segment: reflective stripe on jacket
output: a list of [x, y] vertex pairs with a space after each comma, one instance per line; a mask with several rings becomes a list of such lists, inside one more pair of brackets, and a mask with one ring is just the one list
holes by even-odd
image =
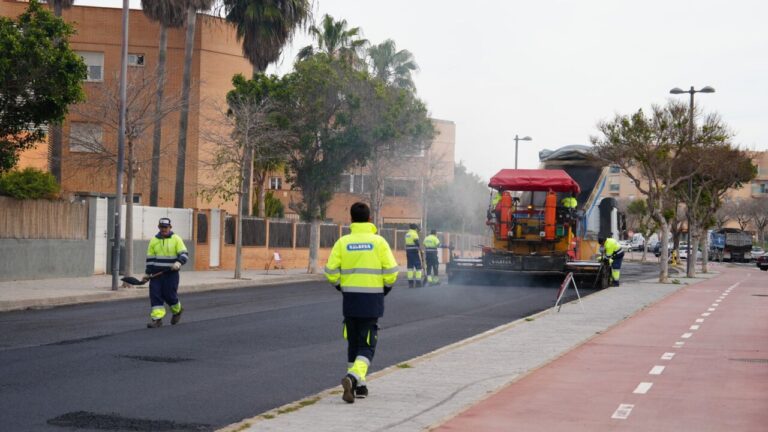
[[419, 236], [418, 231], [414, 229], [410, 229], [405, 235], [405, 250], [412, 249], [419, 249]]
[[170, 237], [162, 237], [159, 233], [154, 237], [150, 241], [147, 252], [145, 273], [152, 274], [168, 269], [177, 261], [184, 265], [188, 260], [188, 254], [187, 249], [181, 237], [171, 232]]
[[429, 252], [437, 252], [437, 248], [439, 247], [440, 243], [440, 241], [436, 235], [430, 234], [424, 240], [424, 246], [426, 251]]
[[343, 312], [345, 317], [379, 317], [383, 315], [383, 299], [385, 286], [391, 287], [396, 281], [399, 269], [396, 261], [388, 243], [384, 238], [376, 234], [376, 227], [370, 223], [352, 223], [350, 227], [351, 233], [340, 238], [334, 245], [324, 270], [327, 280], [333, 285], [340, 285], [344, 297]]

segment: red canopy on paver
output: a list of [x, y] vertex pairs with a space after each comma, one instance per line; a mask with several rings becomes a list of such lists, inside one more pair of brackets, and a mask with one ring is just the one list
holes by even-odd
[[548, 169], [503, 169], [491, 178], [488, 186], [498, 190], [527, 191], [547, 191], [551, 190], [557, 192], [571, 192], [576, 194], [580, 192], [579, 186], [564, 170]]

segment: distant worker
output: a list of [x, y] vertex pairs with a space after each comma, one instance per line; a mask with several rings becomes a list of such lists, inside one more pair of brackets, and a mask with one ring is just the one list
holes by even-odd
[[180, 277], [178, 272], [183, 264], [188, 261], [188, 253], [184, 243], [180, 236], [172, 232], [171, 220], [167, 218], [160, 218], [158, 225], [159, 232], [149, 242], [147, 253], [144, 280], [150, 280], [149, 293], [151, 308], [150, 321], [147, 325], [148, 328], [157, 328], [162, 326], [162, 320], [166, 313], [164, 303], [168, 304], [172, 313], [171, 324], [176, 325], [180, 320], [183, 310], [177, 294]]
[[409, 230], [405, 235], [405, 245], [407, 264], [407, 270], [408, 284], [410, 288], [417, 287], [421, 287], [422, 283], [422, 266], [420, 254], [419, 229], [418, 224], [409, 224]]
[[389, 293], [396, 281], [398, 273], [398, 267], [389, 245], [384, 238], [376, 234], [376, 227], [370, 222], [370, 209], [367, 204], [359, 202], [352, 205], [350, 209], [351, 221], [350, 229], [351, 233], [341, 237], [334, 245], [324, 271], [326, 278], [343, 296], [344, 336], [347, 341], [347, 373], [341, 381], [343, 389], [342, 400], [353, 404], [356, 398], [364, 398], [368, 396], [366, 376], [374, 355], [377, 343], [378, 318], [383, 317], [384, 307], [384, 297]]
[[431, 284], [439, 285], [439, 273], [438, 269], [439, 265], [438, 254], [438, 249], [440, 245], [440, 241], [436, 235], [436, 230], [431, 230], [429, 235], [424, 239], [425, 254], [427, 281]]
[[570, 196], [562, 199], [561, 203], [564, 208], [575, 210], [578, 204], [576, 198], [572, 195]]
[[612, 271], [613, 286], [619, 286], [620, 272], [621, 266], [623, 261], [624, 253], [619, 243], [611, 237], [607, 238], [599, 236], [598, 241], [603, 256], [608, 258]]

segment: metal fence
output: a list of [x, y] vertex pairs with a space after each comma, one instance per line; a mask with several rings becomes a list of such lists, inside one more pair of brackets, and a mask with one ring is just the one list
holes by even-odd
[[293, 248], [293, 223], [289, 222], [281, 222], [269, 221], [269, 243], [270, 247]]
[[19, 239], [63, 239], [82, 240], [88, 238], [88, 205], [87, 201], [77, 202], [46, 200], [19, 200], [8, 197], [0, 197], [0, 238]]

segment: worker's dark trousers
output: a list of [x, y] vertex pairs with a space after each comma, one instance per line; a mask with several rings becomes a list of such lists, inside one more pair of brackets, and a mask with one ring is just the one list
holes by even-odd
[[613, 271], [613, 272], [612, 276], [615, 281], [619, 281], [620, 274], [619, 272], [621, 268], [624, 256], [624, 252], [621, 252], [621, 253], [614, 255], [611, 267]]
[[437, 252], [426, 251], [425, 257], [426, 263], [426, 274], [429, 276], [438, 276], [438, 270], [439, 264], [438, 259]]
[[418, 249], [406, 249], [407, 269], [412, 269], [421, 270], [422, 268], [421, 261]]
[[346, 338], [348, 343], [348, 362], [353, 364], [358, 356], [362, 356], [368, 359], [370, 364], [374, 356], [377, 340], [377, 333], [378, 329], [377, 322], [378, 318], [357, 318], [347, 317], [344, 320]]
[[178, 285], [180, 280], [178, 271], [170, 271], [156, 278], [150, 280], [150, 285], [149, 289], [151, 306], [163, 306], [165, 302], [170, 306], [176, 305], [179, 301], [177, 294]]

